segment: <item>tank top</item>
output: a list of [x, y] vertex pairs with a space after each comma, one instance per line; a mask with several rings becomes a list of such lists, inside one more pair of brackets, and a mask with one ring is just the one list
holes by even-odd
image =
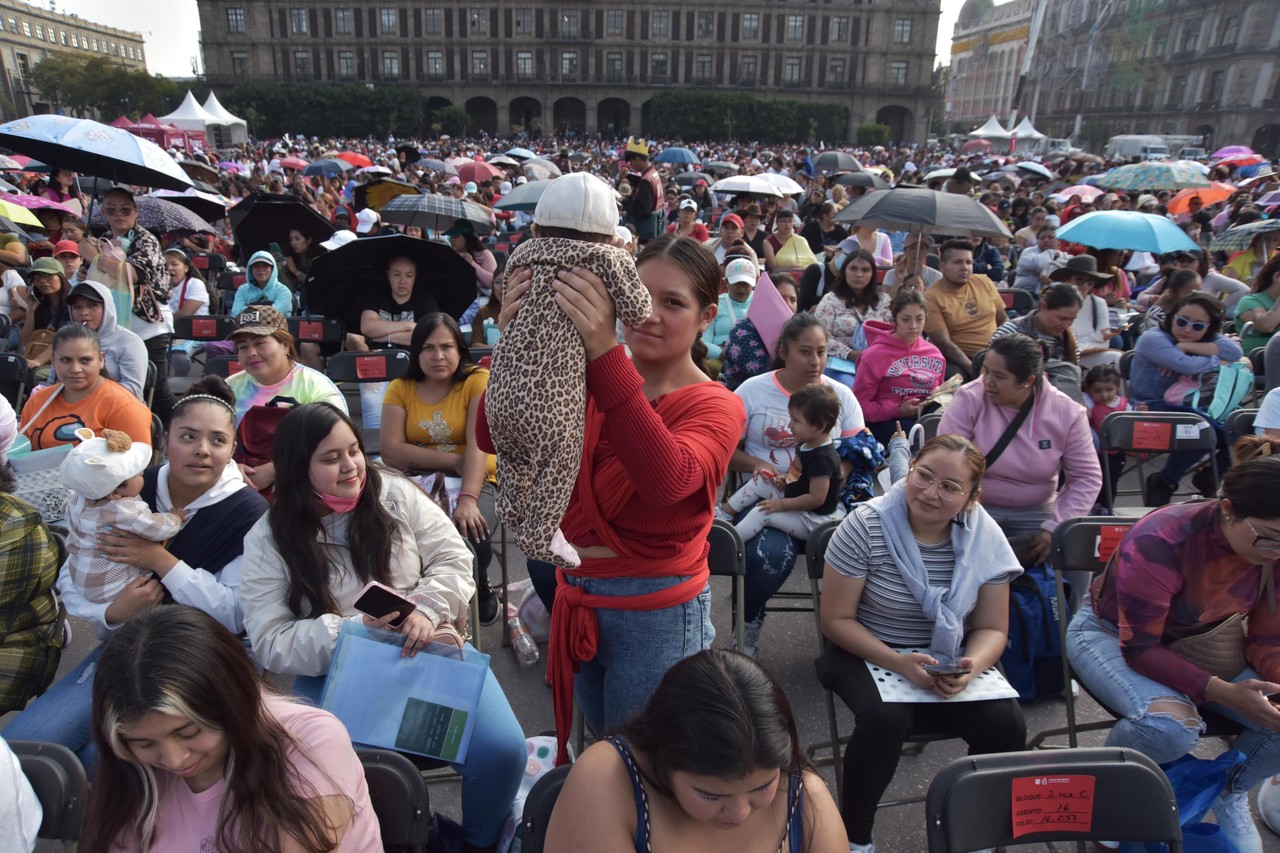
[[[650, 845], [650, 818], [648, 796], [643, 784], [640, 768], [629, 745], [619, 737], [609, 736], [603, 739], [614, 747], [623, 761], [631, 781], [636, 802], [637, 826], [633, 841], [635, 853], [652, 853]], [[801, 772], [793, 771], [789, 776], [787, 833], [780, 844], [778, 853], [801, 853], [803, 844], [803, 792]]]

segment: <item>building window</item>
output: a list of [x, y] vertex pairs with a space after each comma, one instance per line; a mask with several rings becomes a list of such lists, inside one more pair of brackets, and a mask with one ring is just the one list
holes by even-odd
[[665, 53], [656, 53], [651, 56], [651, 82], [660, 83], [668, 81], [669, 69], [668, 55]]
[[143, 48], [137, 48], [137, 58], [140, 62], [144, 59], [143, 52]]
[[700, 38], [709, 38], [714, 36], [714, 12], [699, 12], [697, 16], [697, 36]]
[[380, 30], [381, 34], [396, 34], [398, 30], [398, 12], [396, 8], [380, 8]]
[[1182, 32], [1182, 39], [1180, 52], [1189, 52], [1195, 50], [1202, 22], [1198, 19], [1184, 25]]
[[487, 79], [489, 72], [489, 59], [487, 51], [473, 51], [471, 55], [472, 63], [472, 76], [473, 80], [482, 80]]
[[304, 8], [294, 8], [290, 10], [290, 32], [296, 34], [306, 34], [308, 31], [308, 10]]
[[443, 51], [435, 50], [427, 51], [426, 58], [426, 72], [428, 79], [444, 79], [446, 75], [445, 70], [445, 60]]
[[836, 16], [831, 19], [830, 38], [831, 43], [841, 44], [847, 42], [849, 35], [849, 18], [845, 16]]
[[561, 20], [561, 36], [565, 38], [577, 39], [580, 33], [579, 20], [579, 12], [575, 10], [564, 11]]
[[905, 87], [907, 83], [908, 62], [904, 61], [891, 61], [888, 67], [888, 83], [892, 86]]
[[739, 61], [739, 82], [748, 85], [755, 83], [758, 72], [757, 56], [742, 56]]
[[340, 8], [335, 10], [335, 29], [338, 34], [351, 34], [353, 27], [353, 11], [349, 8]]
[[233, 33], [242, 33], [246, 32], [246, 17], [244, 8], [238, 7], [231, 7], [227, 9], [227, 24], [228, 32]]
[[789, 40], [803, 40], [804, 36], [805, 17], [801, 15], [788, 15], [786, 18], [786, 38]]
[[237, 78], [243, 79], [246, 75], [247, 71], [248, 55], [246, 51], [231, 51], [230, 57], [231, 61], [232, 74]]
[[426, 33], [430, 35], [438, 35], [442, 33], [442, 23], [443, 11], [438, 8], [427, 8], [425, 11], [425, 25]]
[[79, 44], [78, 35], [75, 33], [70, 33], [70, 46], [73, 48], [79, 48]]
[[909, 44], [911, 41], [912, 27], [912, 20], [908, 18], [899, 18], [894, 20], [893, 40], [895, 44]]
[[795, 85], [801, 83], [801, 73], [802, 63], [800, 58], [796, 57], [789, 57], [784, 60], [783, 75], [784, 85]]
[[356, 66], [354, 52], [349, 50], [343, 50], [337, 52], [337, 72], [339, 79], [347, 80], [354, 79], [356, 72]]
[[134, 49], [131, 45], [128, 48], [128, 54], [130, 59], [134, 59], [136, 58]]
[[670, 29], [670, 12], [666, 10], [656, 10], [651, 13], [651, 34], [655, 37], [669, 37]]
[[95, 36], [92, 40], [92, 51], [97, 52], [99, 48], [99, 41]]
[[382, 52], [382, 71], [384, 80], [398, 80], [400, 76], [400, 57], [398, 51], [391, 50]]
[[1225, 20], [1223, 25], [1219, 42], [1220, 45], [1234, 45], [1238, 38], [1239, 26], [1239, 17], [1235, 15], [1229, 15]]
[[523, 81], [528, 81], [532, 80], [534, 72], [534, 60], [532, 51], [517, 51], [515, 57], [515, 68], [517, 79]]
[[829, 60], [827, 79], [829, 84], [834, 85], [841, 85], [846, 83], [846, 60], [843, 58], [833, 58]]
[[698, 54], [695, 59], [695, 78], [701, 82], [710, 82], [713, 72], [713, 57], [709, 54]]
[[575, 51], [566, 51], [561, 53], [561, 77], [563, 80], [572, 81], [577, 79], [578, 69], [578, 53]]
[[518, 35], [529, 35], [533, 34], [533, 13], [531, 9], [524, 8], [522, 9], [516, 9], [514, 13], [514, 32]]
[[311, 56], [311, 52], [307, 50], [299, 50], [294, 52], [294, 68], [296, 77], [300, 79], [310, 79], [312, 73]]
[[68, 44], [68, 35], [66, 31], [59, 30], [59, 38], [62, 45], [65, 46]]
[[44, 28], [42, 24], [38, 23], [36, 25], [36, 37], [40, 40], [44, 40]]
[[622, 82], [623, 74], [623, 56], [621, 52], [610, 52], [606, 54], [605, 60], [606, 68], [605, 67], [607, 81], [611, 83], [618, 83]]
[[487, 34], [488, 26], [488, 14], [486, 9], [482, 8], [471, 8], [469, 15], [469, 31], [471, 35], [483, 35]]
[[742, 16], [742, 39], [758, 39], [760, 31], [760, 17], [758, 13], [744, 13]]
[[8, 31], [15, 34], [19, 33], [18, 24], [16, 17], [10, 17], [8, 20]]
[[619, 36], [623, 35], [624, 29], [624, 11], [611, 9], [606, 11], [606, 35], [611, 36]]
[[51, 25], [49, 25], [47, 33], [48, 42], [56, 44], [58, 40], [57, 33], [56, 29]]

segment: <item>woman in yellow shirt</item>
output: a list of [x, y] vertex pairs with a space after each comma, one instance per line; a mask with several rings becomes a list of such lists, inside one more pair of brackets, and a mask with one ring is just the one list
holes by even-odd
[[406, 376], [390, 383], [384, 397], [380, 433], [382, 463], [411, 475], [434, 474], [457, 488], [448, 488], [453, 509], [451, 516], [459, 531], [473, 543], [477, 556], [477, 590], [481, 620], [487, 626], [497, 619], [498, 602], [488, 583], [488, 565], [492, 557], [491, 533], [496, 520], [496, 457], [480, 450], [475, 443], [475, 423], [479, 402], [487, 386], [489, 371], [474, 364], [462, 331], [453, 317], [436, 311], [418, 320], [410, 339], [410, 367]]
[[782, 209], [777, 212], [775, 223], [775, 232], [765, 239], [765, 263], [769, 272], [790, 272], [798, 277], [806, 269], [818, 261], [807, 241], [796, 232], [794, 215], [790, 210]]

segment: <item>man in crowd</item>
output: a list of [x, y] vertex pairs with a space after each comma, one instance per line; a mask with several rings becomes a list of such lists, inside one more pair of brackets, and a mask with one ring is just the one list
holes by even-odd
[[975, 378], [971, 358], [987, 346], [997, 327], [1007, 320], [1003, 299], [989, 278], [973, 273], [974, 244], [966, 240], [948, 240], [941, 248], [941, 279], [925, 291], [928, 310], [925, 332], [946, 358], [948, 376], [958, 372], [968, 379]]

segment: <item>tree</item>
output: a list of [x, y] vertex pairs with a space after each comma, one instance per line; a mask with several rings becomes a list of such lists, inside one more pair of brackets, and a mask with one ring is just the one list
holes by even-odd
[[882, 146], [887, 144], [890, 139], [891, 130], [887, 125], [875, 123], [864, 123], [857, 128], [856, 135], [856, 140], [859, 146], [866, 147]]
[[464, 107], [455, 105], [433, 110], [434, 120], [432, 130], [440, 134], [445, 134], [456, 137], [466, 135], [471, 125], [471, 118]]
[[650, 102], [650, 122], [660, 135], [697, 139], [739, 138], [771, 142], [843, 140], [847, 134], [848, 112], [846, 107], [832, 103], [816, 103], [785, 99], [761, 99], [744, 92], [668, 91], [655, 96]]
[[136, 118], [146, 113], [166, 113], [178, 103], [181, 93], [176, 83], [160, 76], [124, 67], [100, 56], [85, 57], [62, 51], [55, 51], [33, 67], [29, 78], [34, 88], [49, 97], [74, 114], [85, 115], [96, 112], [109, 120], [115, 115], [124, 114]]

